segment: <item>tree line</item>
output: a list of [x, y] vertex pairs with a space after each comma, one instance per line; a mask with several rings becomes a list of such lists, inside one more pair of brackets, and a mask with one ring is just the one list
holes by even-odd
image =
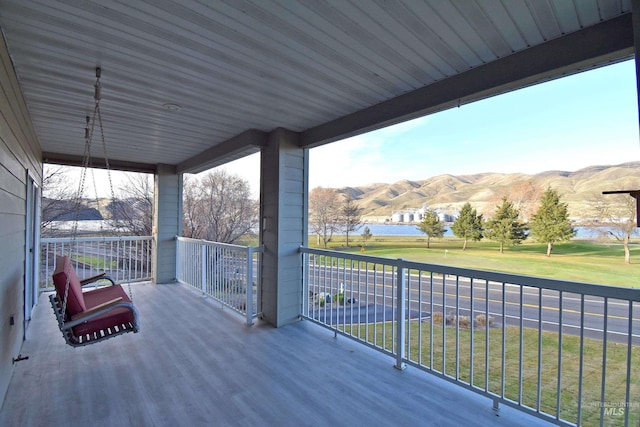
[[[539, 200], [539, 206], [526, 223], [520, 220], [521, 212], [507, 196], [503, 196], [500, 204], [496, 206], [493, 217], [486, 219], [468, 202], [464, 204], [457, 218], [451, 226], [451, 230], [455, 236], [463, 240], [462, 250], [466, 250], [469, 241], [479, 241], [484, 238], [495, 241], [499, 244], [499, 251], [503, 254], [505, 246], [519, 245], [528, 238], [547, 245], [546, 255], [551, 256], [555, 244], [572, 239], [576, 234], [568, 215], [568, 205], [562, 201], [557, 190], [548, 187]], [[601, 197], [594, 197], [590, 204], [593, 219], [589, 225], [602, 234], [613, 238], [623, 245], [626, 263], [630, 263], [630, 239], [636, 231], [636, 209], [635, 202], [631, 197], [619, 196], [608, 200]], [[429, 247], [430, 239], [443, 237], [446, 229], [434, 211], [427, 211], [417, 228], [427, 236], [427, 247]]]
[[[562, 202], [558, 191], [550, 187], [543, 193], [534, 188], [526, 188], [526, 194], [539, 196], [537, 211], [516, 195], [513, 201], [505, 195], [488, 220], [467, 202], [450, 228], [454, 235], [463, 240], [462, 250], [467, 250], [468, 243], [486, 238], [498, 242], [500, 252], [504, 252], [505, 247], [517, 245], [529, 238], [547, 244], [547, 256], [551, 255], [554, 244], [569, 240], [576, 235], [568, 216], [567, 204]], [[183, 236], [227, 243], [237, 243], [240, 238], [257, 233], [259, 210], [258, 201], [252, 199], [249, 182], [223, 170], [213, 170], [201, 176], [185, 176], [183, 190]], [[151, 235], [153, 226], [153, 176], [145, 174], [130, 174], [119, 189], [116, 199], [110, 200], [104, 209], [89, 206], [88, 199], [82, 198], [79, 205], [71, 203], [75, 195], [63, 168], [50, 166], [45, 169], [43, 188], [42, 211], [42, 231], [44, 236], [59, 235], [53, 227], [55, 221], [72, 220], [74, 212], [79, 209], [96, 217], [106, 217], [114, 231], [131, 235]], [[309, 192], [309, 229], [326, 248], [336, 233], [346, 234], [346, 245], [350, 246], [350, 239], [362, 224], [362, 211], [350, 193], [339, 193], [336, 189], [317, 187]], [[630, 263], [630, 239], [636, 230], [635, 200], [625, 195], [595, 197], [590, 202], [594, 228], [623, 245], [625, 252], [625, 262]], [[426, 212], [418, 227], [427, 237], [427, 247], [432, 238], [443, 237], [446, 228], [433, 210]], [[364, 246], [373, 235], [366, 226], [361, 236]], [[521, 220], [522, 216], [530, 219], [526, 222]]]
[[[346, 245], [349, 246], [349, 238], [352, 233], [359, 229], [362, 223], [361, 208], [358, 207], [350, 193], [342, 195], [338, 193], [335, 189], [330, 188], [316, 187], [309, 192], [309, 218], [308, 222], [310, 230], [317, 236], [317, 244], [322, 243], [325, 249], [336, 233], [340, 232], [344, 232], [346, 239]], [[366, 230], [362, 237], [366, 241], [370, 237], [370, 233]]]
[[[115, 199], [90, 198], [83, 194], [78, 197], [75, 183], [69, 185], [69, 177], [65, 167], [46, 165], [44, 174], [41, 220], [42, 236], [64, 236], [65, 231], [56, 229], [56, 222], [61, 221], [70, 221], [91, 219], [108, 221], [108, 233], [144, 236], [151, 236], [153, 227], [154, 193], [153, 176], [148, 174], [128, 174], [116, 192]], [[236, 243], [241, 237], [255, 233], [258, 222], [258, 201], [252, 200], [249, 182], [240, 177], [221, 170], [213, 170], [201, 176], [185, 176], [183, 183], [183, 236], [225, 243]]]

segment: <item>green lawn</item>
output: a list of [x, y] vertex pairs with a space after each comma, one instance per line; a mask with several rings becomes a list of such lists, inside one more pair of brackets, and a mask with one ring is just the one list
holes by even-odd
[[[505, 359], [504, 376], [502, 372], [502, 328], [489, 328], [489, 358], [485, 358], [487, 341], [486, 329], [478, 328], [473, 331], [473, 386], [501, 395], [504, 381], [504, 397], [533, 408], [537, 407], [539, 397], [541, 410], [554, 416], [558, 407], [558, 333], [542, 332], [541, 359], [542, 371], [538, 371], [538, 330], [527, 328], [522, 329], [522, 368], [520, 364], [520, 327], [506, 327], [505, 332]], [[446, 353], [443, 347], [443, 326], [433, 325], [433, 347], [430, 347], [431, 328], [429, 322], [411, 321], [407, 329], [407, 356], [410, 360], [469, 383], [471, 378], [471, 330], [459, 328], [459, 354], [456, 356], [456, 327], [446, 327]], [[585, 338], [584, 342], [581, 407], [582, 426], [599, 426], [602, 382], [603, 341]], [[571, 422], [577, 422], [579, 379], [580, 342], [579, 337], [564, 334], [563, 338], [560, 404], [560, 417]], [[604, 401], [610, 405], [620, 404], [626, 401], [627, 365], [627, 346], [609, 342], [607, 348], [607, 375]], [[390, 351], [394, 349], [392, 323], [374, 325], [366, 325], [342, 328], [345, 332], [359, 337]], [[632, 347], [629, 425], [638, 425], [640, 418], [640, 348]], [[624, 415], [604, 415], [604, 425], [624, 425]], [[522, 399], [518, 398], [520, 394], [519, 384], [520, 372], [522, 372]], [[540, 389], [537, 381], [540, 374]]]
[[[631, 264], [625, 264], [622, 245], [610, 242], [576, 240], [555, 245], [551, 257], [546, 257], [546, 245], [527, 242], [521, 245], [507, 248], [503, 254], [499, 253], [497, 244], [493, 242], [469, 242], [467, 250], [462, 252], [462, 241], [455, 238], [432, 239], [429, 249], [424, 237], [375, 236], [364, 250], [367, 255], [391, 258], [403, 258], [414, 261], [504, 272], [582, 282], [629, 287], [640, 287], [640, 243], [635, 240], [631, 246]], [[360, 253], [359, 239], [350, 239], [351, 247], [345, 248], [344, 236], [338, 236], [329, 244], [328, 249], [342, 250], [347, 252]], [[315, 239], [310, 235], [309, 243], [315, 243]], [[313, 247], [318, 245], [309, 244]]]

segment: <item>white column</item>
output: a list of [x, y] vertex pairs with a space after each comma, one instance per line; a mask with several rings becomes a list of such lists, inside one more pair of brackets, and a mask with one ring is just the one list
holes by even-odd
[[262, 267], [262, 310], [264, 319], [275, 326], [281, 326], [298, 320], [301, 312], [302, 276], [301, 256], [298, 252], [299, 246], [307, 244], [307, 183], [308, 171], [307, 150], [299, 147], [299, 134], [285, 129], [278, 129], [270, 133], [266, 147], [262, 150], [261, 173], [261, 243], [264, 247]]
[[168, 165], [159, 165], [155, 176], [154, 203], [154, 214], [153, 237], [154, 242], [152, 266], [152, 274], [154, 283], [167, 283], [174, 282], [176, 277], [176, 245], [175, 236], [182, 235], [182, 174], [175, 174], [175, 167]]

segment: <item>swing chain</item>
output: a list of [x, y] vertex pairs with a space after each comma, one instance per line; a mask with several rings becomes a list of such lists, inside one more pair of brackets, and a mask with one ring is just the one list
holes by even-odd
[[[71, 258], [73, 248], [76, 244], [80, 207], [86, 180], [86, 171], [92, 166], [91, 161], [91, 145], [93, 140], [96, 118], [98, 122], [105, 163], [108, 179], [112, 202], [117, 203], [113, 183], [105, 139], [104, 130], [100, 107], [101, 93], [101, 68], [96, 66], [96, 81], [94, 85], [94, 99], [95, 103], [92, 117], [86, 116], [85, 137], [85, 142], [81, 175], [76, 200], [74, 218], [74, 222], [72, 228], [72, 242], [69, 246], [69, 258]], [[66, 309], [70, 284], [70, 275], [67, 271], [67, 278], [65, 286], [62, 309], [62, 313], [66, 313]], [[92, 178], [98, 204], [98, 209], [100, 209], [95, 178], [92, 172]], [[131, 286], [128, 282], [128, 292], [130, 300], [133, 301]], [[119, 231], [117, 236], [121, 239]]]

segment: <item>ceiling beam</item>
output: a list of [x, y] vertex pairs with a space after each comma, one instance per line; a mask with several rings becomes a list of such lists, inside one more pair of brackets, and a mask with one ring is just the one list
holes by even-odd
[[634, 40], [631, 13], [621, 16], [510, 55], [389, 100], [309, 129], [301, 133], [301, 146], [310, 148], [353, 136], [485, 98], [579, 71], [585, 68], [620, 60], [633, 54]]
[[[117, 170], [131, 172], [148, 173], [155, 174], [157, 170], [157, 165], [111, 159], [108, 161], [110, 170]], [[75, 155], [47, 152], [43, 152], [43, 162], [49, 164], [55, 164], [67, 166], [84, 167], [84, 157]], [[107, 169], [105, 158], [91, 157], [89, 163], [90, 168]]]
[[198, 173], [227, 163], [257, 152], [267, 144], [267, 133], [254, 129], [249, 129], [234, 137], [212, 147], [178, 164], [176, 169], [178, 173]]

